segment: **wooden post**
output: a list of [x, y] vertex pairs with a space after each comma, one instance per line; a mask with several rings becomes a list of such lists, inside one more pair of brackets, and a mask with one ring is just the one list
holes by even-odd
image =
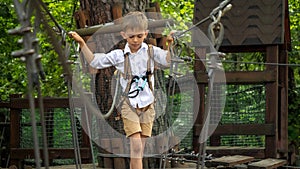
[[[20, 131], [21, 127], [20, 122], [21, 124], [21, 119], [20, 115], [21, 113], [21, 109], [10, 108], [10, 150], [14, 148], [20, 148]], [[21, 166], [20, 160], [11, 158], [10, 161], [10, 165], [16, 165], [19, 169]], [[17, 104], [13, 99], [15, 98], [19, 98], [22, 96], [20, 95], [11, 95], [10, 98], [10, 104], [12, 105]], [[13, 106], [9, 106], [11, 107]]]
[[[278, 147], [277, 148], [278, 140], [278, 66], [271, 65], [267, 65], [266, 67], [266, 71], [273, 71], [276, 76], [276, 78], [275, 82], [266, 84], [266, 112], [265, 123], [268, 124], [273, 124], [274, 126], [274, 130], [276, 131], [274, 135], [266, 135], [265, 154], [266, 157], [275, 158], [277, 157]], [[278, 63], [279, 53], [278, 55], [279, 47], [274, 45], [275, 46], [268, 46], [266, 49], [266, 62], [269, 63]]]
[[[89, 111], [89, 109], [85, 109], [83, 106], [82, 110], [83, 112], [81, 116], [82, 128], [82, 141], [81, 148], [86, 148], [90, 149], [91, 145], [90, 144], [89, 136], [87, 135], [90, 133], [85, 133], [89, 131], [83, 129], [91, 129], [91, 126], [92, 122], [91, 117]], [[93, 157], [92, 156], [90, 152], [90, 158], [86, 159], [82, 159], [82, 163], [87, 163], [91, 162]], [[86, 97], [90, 99], [92, 97], [90, 93], [86, 93]]]
[[[288, 124], [288, 66], [280, 66], [279, 69], [279, 82], [280, 86], [279, 91], [279, 100], [280, 98], [279, 104], [278, 123], [278, 137], [279, 141], [278, 146], [279, 151], [283, 157], [287, 157], [288, 151]], [[279, 61], [280, 59], [280, 63], [287, 64], [288, 62], [288, 52], [285, 50], [281, 50], [279, 54], [280, 54]]]
[[[100, 140], [101, 144], [99, 145], [102, 145], [104, 150], [103, 152], [109, 154], [111, 151], [111, 139], [102, 139]], [[113, 166], [113, 160], [112, 158], [104, 157], [103, 160], [103, 167], [109, 169], [115, 168]]]
[[[121, 154], [122, 154], [126, 151], [124, 151], [124, 147], [123, 140], [120, 138], [112, 138], [111, 141], [112, 146], [111, 144], [111, 146], [113, 150], [113, 152], [117, 152]], [[114, 158], [114, 168], [119, 169], [126, 169], [126, 162], [124, 157], [116, 157], [118, 158]]]
[[[194, 116], [195, 122], [193, 129], [193, 148], [196, 153], [197, 151], [198, 153], [200, 144], [199, 143], [199, 134], [195, 133], [198, 131], [201, 131], [200, 126], [203, 126], [204, 122], [205, 106], [205, 88], [207, 84], [198, 84], [199, 97], [204, 99], [197, 100], [196, 98], [194, 101], [194, 105], [199, 107], [195, 107], [194, 110], [198, 110], [198, 112], [195, 112]], [[194, 73], [196, 77], [197, 75], [197, 73], [200, 72], [204, 72], [205, 70], [206, 69], [204, 64], [199, 60], [197, 59], [205, 59], [206, 57], [206, 49], [204, 48], [199, 48], [201, 47], [197, 48], [196, 47], [195, 53], [196, 51], [196, 57], [198, 57], [194, 64]], [[199, 128], [198, 130], [196, 129]]]

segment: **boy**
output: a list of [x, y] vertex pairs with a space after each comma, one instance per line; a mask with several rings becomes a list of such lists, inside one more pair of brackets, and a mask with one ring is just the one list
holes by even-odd
[[[94, 68], [101, 69], [113, 66], [122, 73], [120, 81], [123, 91], [126, 95], [121, 108], [121, 115], [124, 125], [126, 136], [130, 138], [130, 169], [142, 169], [142, 160], [145, 143], [145, 138], [151, 137], [152, 128], [155, 115], [154, 104], [154, 97], [153, 93], [154, 85], [154, 79], [151, 75], [154, 70], [154, 61], [164, 66], [169, 66], [171, 58], [169, 52], [155, 46], [152, 47], [153, 56], [153, 60], [149, 58], [148, 50], [150, 50], [150, 48], [144, 41], [148, 34], [148, 21], [145, 15], [140, 12], [129, 12], [122, 20], [122, 30], [120, 33], [123, 38], [127, 41], [124, 50], [118, 49], [112, 51], [106, 54], [98, 53], [93, 54], [87, 46], [84, 40], [75, 32], [69, 32], [70, 37], [79, 43], [82, 52], [87, 62]], [[174, 41], [170, 34], [167, 38], [167, 42], [170, 44]], [[150, 60], [150, 68], [148, 63]], [[126, 78], [128, 74], [130, 78]], [[128, 57], [127, 60], [124, 58]]]

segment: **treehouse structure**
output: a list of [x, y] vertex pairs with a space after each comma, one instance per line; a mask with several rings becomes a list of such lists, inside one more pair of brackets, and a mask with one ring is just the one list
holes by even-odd
[[[225, 109], [222, 115], [222, 119], [209, 141], [207, 152], [217, 156], [232, 155], [245, 155], [252, 156], [256, 158], [287, 158], [288, 152], [288, 75], [288, 52], [291, 48], [291, 44], [289, 24], [288, 0], [231, 0], [232, 9], [225, 14], [222, 20], [225, 30], [224, 39], [219, 51], [235, 56], [230, 59], [225, 57], [223, 63], [236, 68], [226, 71], [227, 92]], [[209, 15], [211, 9], [218, 5], [222, 1], [218, 0], [209, 0], [205, 1], [195, 0], [194, 22], [196, 23], [205, 17]], [[201, 62], [197, 62], [194, 67], [195, 75], [197, 79], [201, 98], [205, 98], [205, 90], [207, 83], [207, 76], [203, 71], [205, 70]], [[250, 70], [249, 66], [245, 65], [250, 63], [239, 62], [244, 53], [261, 53], [264, 58], [263, 60], [257, 60], [258, 65], [263, 65], [262, 70]], [[198, 143], [199, 132], [203, 123], [203, 116], [205, 109], [205, 100], [201, 99], [200, 110], [194, 129], [194, 150], [198, 149]], [[199, 28], [207, 33], [208, 23], [203, 23]], [[198, 57], [203, 58], [205, 55]], [[201, 50], [201, 46], [197, 46]], [[225, 61], [231, 60], [232, 62]]]

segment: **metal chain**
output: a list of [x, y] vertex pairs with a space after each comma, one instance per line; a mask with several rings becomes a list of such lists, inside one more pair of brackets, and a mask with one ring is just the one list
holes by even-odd
[[14, 4], [15, 8], [21, 27], [9, 30], [9, 34], [14, 35], [20, 35], [24, 38], [19, 42], [23, 43], [24, 48], [20, 50], [12, 52], [12, 56], [21, 58], [25, 59], [26, 66], [27, 72], [28, 85], [27, 85], [31, 119], [32, 131], [33, 142], [34, 148], [35, 164], [37, 169], [41, 168], [40, 159], [39, 143], [38, 139], [35, 110], [34, 92], [36, 87], [40, 88], [39, 83], [39, 79], [37, 67], [36, 63], [37, 55], [34, 46], [36, 39], [35, 35], [32, 30], [33, 30], [31, 22], [32, 14], [33, 13], [32, 6], [33, 6], [32, 1], [28, 0], [24, 0], [21, 2], [18, 0], [14, 0]]
[[208, 37], [214, 46], [217, 51], [221, 45], [223, 41], [224, 35], [224, 27], [222, 23], [221, 24], [221, 19], [223, 12], [220, 10], [217, 15], [217, 16], [212, 15], [211, 18], [213, 21], [209, 24], [208, 29]]

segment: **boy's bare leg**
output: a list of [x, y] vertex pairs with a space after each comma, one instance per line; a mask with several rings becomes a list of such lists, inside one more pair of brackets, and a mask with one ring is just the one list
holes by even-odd
[[141, 169], [143, 168], [142, 163], [144, 147], [145, 147], [145, 141], [141, 138], [145, 138], [140, 134], [142, 133], [136, 133], [129, 136], [130, 140], [130, 169]]

